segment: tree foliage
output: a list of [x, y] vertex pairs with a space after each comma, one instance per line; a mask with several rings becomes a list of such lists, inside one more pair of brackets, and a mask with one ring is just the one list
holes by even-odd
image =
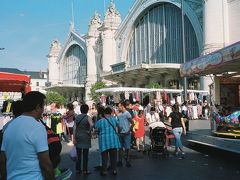
[[153, 88], [157, 89], [161, 88], [161, 85], [159, 83], [155, 82], [149, 82], [149, 84], [145, 85], [145, 88]]
[[46, 96], [46, 100], [47, 104], [55, 103], [60, 104], [66, 104], [67, 100], [64, 98], [66, 97], [64, 97], [57, 92], [47, 92]]
[[99, 81], [97, 82], [91, 86], [90, 92], [89, 95], [94, 102], [97, 103], [99, 98], [102, 94], [103, 93], [100, 93], [94, 92], [99, 89], [106, 88], [107, 86], [105, 82]]

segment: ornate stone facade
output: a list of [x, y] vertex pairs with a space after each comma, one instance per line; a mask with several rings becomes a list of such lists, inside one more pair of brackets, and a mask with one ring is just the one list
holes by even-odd
[[[73, 26], [70, 26], [70, 32], [66, 42], [62, 49], [57, 42], [53, 42], [49, 55], [49, 72], [51, 72], [51, 79], [49, 75], [49, 80], [53, 81], [56, 77], [54, 75], [60, 76], [57, 82], [63, 82], [61, 75], [64, 63], [66, 59], [70, 62], [76, 60], [68, 53], [78, 51], [82, 56], [77, 59], [80, 60], [86, 58], [86, 66], [80, 63], [79, 71], [86, 71], [86, 77], [84, 83], [77, 85], [82, 87], [80, 94], [84, 93], [84, 100], [91, 102], [89, 95], [91, 85], [100, 80], [109, 80], [117, 82], [126, 86], [143, 86], [151, 81], [161, 82], [162, 86], [167, 87], [170, 81], [177, 81], [181, 86], [181, 79], [179, 75], [179, 70], [181, 62], [180, 57], [182, 52], [181, 45], [181, 17], [181, 0], [136, 0], [129, 12], [122, 22], [121, 17], [113, 1], [111, 1], [102, 20], [100, 14], [95, 13], [90, 22], [88, 31], [85, 36], [81, 36], [75, 31]], [[228, 18], [224, 15], [228, 14], [228, 3], [232, 4], [231, 8], [234, 10], [234, 3], [240, 1], [220, 0], [203, 1], [197, 0], [184, 0], [184, 12], [187, 40], [189, 48], [196, 48], [186, 50], [188, 53], [195, 52], [199, 55], [211, 52], [223, 47], [229, 43], [231, 38], [236, 40], [237, 35], [229, 37]], [[178, 20], [174, 21], [167, 19], [171, 16], [177, 16]], [[167, 21], [174, 24], [174, 28], [168, 27]], [[161, 61], [161, 54], [165, 54], [165, 62]], [[129, 57], [129, 52], [135, 52], [131, 60]], [[143, 50], [146, 62], [141, 60]], [[152, 31], [147, 35], [145, 27]], [[175, 57], [169, 57], [175, 53], [179, 55]], [[136, 52], [128, 50], [131, 46]], [[175, 48], [173, 42], [178, 42]], [[154, 16], [161, 12], [161, 16]], [[163, 21], [164, 26], [161, 25], [160, 20]], [[165, 51], [170, 51], [169, 56]], [[147, 46], [141, 46], [146, 42]], [[60, 69], [57, 74], [56, 69]], [[151, 47], [149, 43], [153, 42]], [[159, 48], [163, 48], [160, 52]], [[144, 37], [141, 40], [140, 36]]]

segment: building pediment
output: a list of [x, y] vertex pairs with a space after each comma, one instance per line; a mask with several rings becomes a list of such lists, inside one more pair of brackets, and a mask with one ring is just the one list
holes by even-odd
[[86, 42], [84, 38], [83, 38], [77, 33], [73, 31], [70, 31], [66, 41], [60, 53], [58, 58], [58, 62], [60, 62], [64, 57], [68, 49], [73, 45], [79, 45], [83, 50], [86, 56], [87, 54]]

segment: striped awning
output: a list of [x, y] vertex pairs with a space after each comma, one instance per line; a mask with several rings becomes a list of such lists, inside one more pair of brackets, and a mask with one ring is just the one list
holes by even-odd
[[219, 50], [211, 53], [207, 55], [199, 57], [183, 64], [180, 67], [180, 74], [182, 77], [191, 76], [195, 76], [193, 75], [199, 76], [211, 74], [219, 74], [227, 72], [231, 72], [235, 71], [238, 72], [240, 71], [239, 66], [240, 68], [240, 41], [236, 43]]

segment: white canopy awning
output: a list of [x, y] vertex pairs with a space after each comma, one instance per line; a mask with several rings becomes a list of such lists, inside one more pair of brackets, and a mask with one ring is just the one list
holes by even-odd
[[[154, 92], [159, 92], [176, 93], [182, 93], [183, 91], [183, 89], [162, 89], [148, 88], [144, 88], [128, 87], [115, 87], [111, 88], [105, 88], [96, 90], [95, 92], [100, 93], [108, 92], [112, 93], [121, 92], [143, 92], [147, 93]], [[208, 94], [208, 91], [198, 90], [187, 90], [188, 93], [192, 93], [190, 92], [197, 93], [201, 93]]]

